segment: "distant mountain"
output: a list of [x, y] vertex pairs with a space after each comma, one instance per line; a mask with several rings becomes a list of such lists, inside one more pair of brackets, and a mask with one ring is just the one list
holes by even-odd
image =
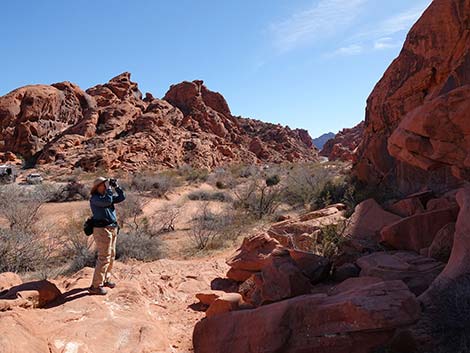
[[321, 150], [326, 142], [331, 139], [335, 137], [335, 134], [332, 132], [328, 132], [330, 133], [326, 133], [318, 137], [313, 139], [313, 143], [315, 146], [316, 147]]

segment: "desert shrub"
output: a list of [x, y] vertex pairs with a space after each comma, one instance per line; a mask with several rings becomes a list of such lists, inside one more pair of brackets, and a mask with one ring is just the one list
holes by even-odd
[[161, 258], [162, 254], [161, 247], [161, 242], [159, 238], [152, 236], [142, 231], [138, 232], [129, 231], [131, 232], [122, 231], [117, 238], [116, 251], [116, 258], [121, 260], [134, 259], [141, 261], [153, 261]]
[[153, 236], [174, 231], [175, 231], [176, 227], [176, 221], [180, 215], [180, 211], [181, 211], [179, 207], [174, 206], [162, 209], [155, 212], [152, 217], [148, 218], [144, 218], [145, 222], [145, 229], [152, 230], [147, 232]]
[[223, 168], [217, 168], [214, 172], [209, 175], [207, 182], [214, 186], [218, 189], [226, 189], [235, 187], [237, 184], [237, 182], [233, 175], [228, 171]]
[[0, 189], [0, 217], [4, 218], [9, 224], [9, 228], [13, 230], [24, 231], [31, 231], [38, 220], [38, 214], [41, 208], [44, 204], [51, 196], [50, 191], [47, 186], [41, 185], [30, 189], [21, 187], [14, 185], [8, 185], [10, 186], [5, 186]]
[[125, 202], [120, 203], [116, 208], [118, 219], [119, 224], [121, 228], [129, 228], [135, 231], [139, 231], [139, 229], [143, 224], [141, 216], [144, 208], [152, 199], [145, 197], [132, 193], [127, 193]]
[[258, 167], [257, 167], [253, 165], [235, 165], [231, 167], [230, 171], [234, 178], [248, 178], [256, 176], [259, 172]]
[[180, 180], [175, 176], [164, 173], [155, 174], [149, 173], [143, 174], [136, 174], [132, 176], [126, 188], [126, 189], [140, 193], [148, 193], [152, 196], [159, 197], [163, 197], [172, 190], [176, 187], [180, 185]]
[[267, 186], [270, 187], [274, 186], [279, 184], [281, 180], [280, 176], [276, 174], [266, 177], [265, 181]]
[[149, 216], [145, 216], [143, 212], [144, 207], [149, 203], [150, 199], [133, 194], [129, 194], [125, 202], [121, 203], [117, 209], [122, 230], [117, 239], [116, 250], [116, 258], [124, 260], [129, 259], [134, 259], [142, 261], [152, 261], [161, 258], [162, 254], [161, 247], [161, 241], [158, 236], [160, 233], [174, 230], [174, 223], [179, 214], [179, 209], [173, 208], [156, 212]]
[[54, 250], [56, 248], [55, 239], [51, 238], [42, 225], [39, 223], [38, 214], [41, 208], [50, 196], [48, 190], [39, 185], [33, 193], [31, 188], [22, 188], [16, 185], [3, 186], [0, 190], [0, 217], [6, 221], [7, 225], [5, 228], [0, 228], [0, 272], [10, 271], [13, 272], [26, 272], [33, 271], [37, 272], [46, 278], [49, 265], [54, 262], [56, 253]]
[[329, 196], [328, 191], [331, 191], [331, 184], [338, 183], [335, 179], [341, 176], [342, 172], [342, 166], [334, 164], [301, 164], [293, 167], [288, 173], [286, 180], [286, 188], [283, 197], [285, 201], [291, 205], [300, 205], [306, 207], [311, 207], [318, 208], [318, 204], [323, 204], [331, 202], [331, 196]]
[[347, 239], [346, 236], [346, 231], [348, 224], [347, 220], [336, 224], [332, 224], [326, 225], [320, 229], [320, 231], [315, 233], [314, 246], [313, 252], [324, 257], [332, 259], [340, 253], [341, 247]]
[[178, 170], [178, 174], [185, 180], [191, 183], [202, 182], [208, 181], [207, 180], [209, 176], [209, 170], [208, 170], [204, 168], [195, 168], [189, 165], [182, 165]]
[[470, 351], [470, 274], [464, 274], [458, 278], [439, 288], [435, 288], [431, 293], [430, 305], [426, 308], [423, 319], [428, 325], [427, 330], [429, 334], [435, 341], [435, 348], [432, 353], [466, 353]]
[[204, 203], [200, 210], [193, 219], [193, 226], [188, 234], [194, 249], [198, 250], [217, 249], [222, 247], [226, 244], [235, 240], [242, 233], [244, 228], [247, 224], [246, 218], [241, 216], [241, 214], [230, 209], [217, 213], [210, 210], [209, 203]]
[[234, 207], [245, 211], [248, 215], [253, 216], [258, 219], [261, 219], [266, 216], [272, 215], [277, 209], [281, 203], [283, 190], [281, 185], [277, 184], [278, 185], [269, 186], [265, 179], [252, 178], [251, 182], [235, 191], [234, 194], [236, 198], [234, 202]]
[[231, 196], [228, 194], [224, 192], [217, 192], [201, 190], [197, 190], [188, 194], [188, 198], [193, 201], [197, 200], [202, 201], [212, 201], [227, 202], [231, 202], [232, 200]]
[[317, 190], [317, 194], [313, 200], [311, 205], [313, 209], [319, 209], [324, 208], [332, 204], [344, 202], [347, 189], [347, 185], [344, 178], [335, 178], [337, 179], [330, 180], [326, 182]]
[[62, 258], [68, 260], [68, 264], [66, 264], [65, 273], [74, 273], [85, 267], [94, 267], [96, 262], [97, 255], [93, 248], [93, 241], [92, 237], [87, 237], [83, 232], [83, 223], [88, 215], [84, 213], [77, 216], [73, 216], [63, 224], [63, 229], [61, 233], [61, 238], [60, 242], [62, 246]]
[[16, 229], [0, 229], [0, 272], [10, 272], [21, 273], [35, 271], [40, 273], [46, 275], [49, 265], [53, 260], [53, 252], [42, 235], [30, 230], [25, 231]]

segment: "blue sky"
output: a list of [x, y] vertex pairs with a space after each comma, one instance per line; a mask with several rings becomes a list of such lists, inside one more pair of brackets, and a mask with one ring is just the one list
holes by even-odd
[[209, 88], [220, 92], [225, 96], [234, 114], [306, 129], [315, 137], [325, 132], [353, 126], [364, 118], [365, 102], [372, 89], [390, 63], [399, 53], [407, 32], [432, 0], [269, 0], [179, 0], [171, 1], [149, 0], [86, 0], [76, 1], [52, 0], [3, 1], [0, 6], [2, 17], [0, 24], [0, 95], [29, 83], [50, 83], [67, 80], [86, 88], [105, 82], [121, 72], [130, 71], [144, 93], [148, 91], [159, 97], [163, 96], [170, 85], [185, 80], [203, 79]]

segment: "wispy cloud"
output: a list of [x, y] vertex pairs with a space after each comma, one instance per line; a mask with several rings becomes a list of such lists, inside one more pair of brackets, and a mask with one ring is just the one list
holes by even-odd
[[433, 0], [428, 0], [419, 6], [415, 6], [400, 13], [387, 18], [378, 23], [374, 24], [372, 29], [365, 30], [358, 33], [355, 37], [358, 38], [363, 38], [375, 40], [389, 37], [397, 33], [409, 31], [412, 26], [419, 18], [432, 1]]
[[383, 50], [400, 47], [402, 44], [401, 42], [393, 39], [394, 38], [388, 37], [383, 37], [385, 38], [380, 38], [375, 40], [373, 45], [373, 49], [378, 50]]
[[279, 23], [272, 25], [271, 29], [275, 37], [275, 45], [280, 51], [284, 52], [292, 50], [301, 45], [330, 37], [349, 26], [358, 16], [367, 0], [320, 0], [310, 8], [295, 14], [289, 18]]
[[362, 53], [364, 49], [362, 45], [356, 44], [352, 44], [347, 46], [341, 47], [330, 53], [326, 55], [327, 57], [342, 56], [349, 56], [358, 55]]

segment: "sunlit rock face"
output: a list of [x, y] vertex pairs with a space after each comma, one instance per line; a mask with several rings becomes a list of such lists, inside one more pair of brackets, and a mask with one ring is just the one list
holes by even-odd
[[421, 188], [425, 185], [432, 188], [456, 186], [458, 180], [469, 179], [470, 163], [470, 125], [468, 119], [470, 88], [470, 39], [468, 31], [468, 24], [470, 20], [470, 0], [435, 0], [411, 30], [399, 56], [390, 66], [369, 97], [366, 113], [365, 133], [354, 169], [359, 178], [370, 183], [397, 186], [403, 191], [414, 191]]

